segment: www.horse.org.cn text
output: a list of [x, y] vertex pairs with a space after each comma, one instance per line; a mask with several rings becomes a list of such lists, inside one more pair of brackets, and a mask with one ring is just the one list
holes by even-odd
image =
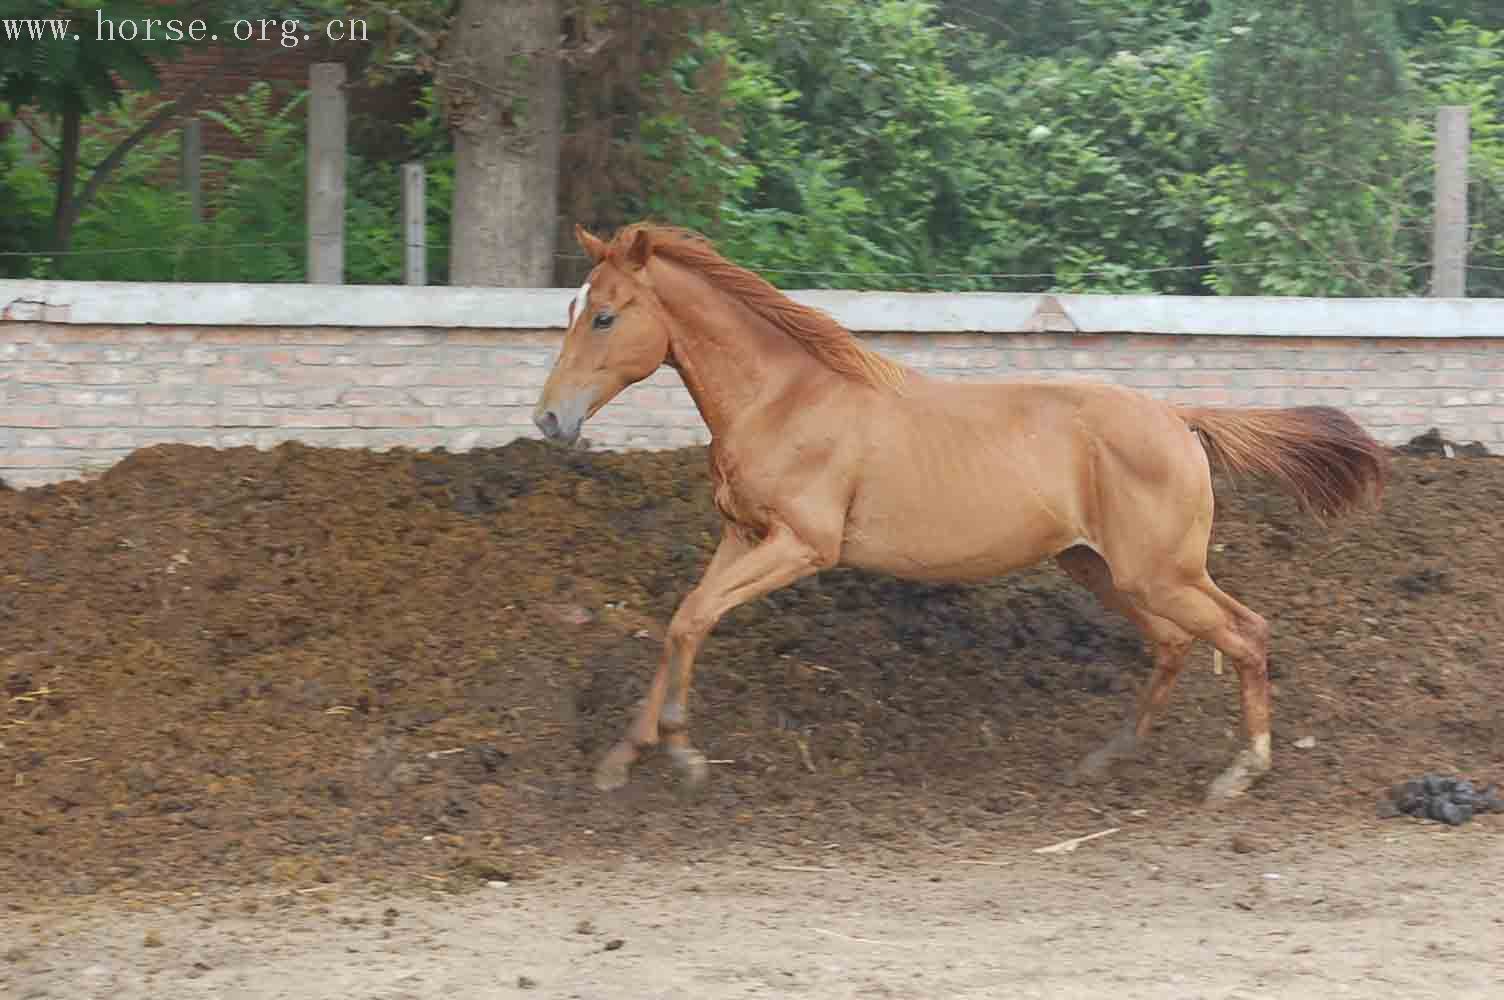
[[51, 18], [0, 18], [0, 35], [8, 41], [81, 41], [87, 34], [93, 41], [120, 41], [213, 42], [233, 40], [241, 42], [270, 42], [290, 49], [315, 40], [364, 42], [368, 40], [368, 24], [363, 18], [332, 19], [316, 29], [294, 19], [240, 19], [213, 24], [201, 19], [163, 18], [111, 18], [101, 9], [96, 9], [92, 25], [87, 19]]

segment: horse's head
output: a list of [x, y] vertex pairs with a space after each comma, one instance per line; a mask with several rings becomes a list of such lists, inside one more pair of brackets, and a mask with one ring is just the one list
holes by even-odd
[[668, 316], [642, 273], [652, 253], [651, 234], [639, 230], [631, 234], [625, 246], [609, 245], [576, 225], [574, 234], [595, 265], [569, 307], [569, 322], [562, 349], [534, 411], [533, 421], [548, 439], [573, 444], [585, 422], [626, 387], [651, 375], [667, 360], [669, 349]]

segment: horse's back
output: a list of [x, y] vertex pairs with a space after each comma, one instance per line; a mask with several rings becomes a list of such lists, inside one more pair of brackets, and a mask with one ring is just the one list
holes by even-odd
[[1126, 522], [1151, 513], [1177, 494], [1195, 493], [1206, 470], [1193, 434], [1169, 406], [1134, 390], [1101, 383], [942, 381], [916, 377], [899, 395], [873, 396], [859, 422], [867, 452], [852, 501], [847, 534], [848, 561], [879, 570], [929, 578], [977, 579], [1031, 565], [1079, 542], [1100, 549], [1125, 530]]
[[993, 383], [993, 403], [1014, 417], [1005, 426], [1031, 428], [1034, 438], [1013, 431], [1009, 439], [1035, 454], [1054, 449], [1060, 459], [1052, 463], [1039, 462], [1036, 468], [1052, 470], [1046, 487], [1061, 494], [1063, 507], [1072, 511], [1077, 538], [1105, 557], [1118, 584], [1131, 588], [1163, 560], [1200, 565], [1210, 533], [1214, 506], [1209, 461], [1198, 436], [1173, 405], [1128, 387], [1102, 383]]

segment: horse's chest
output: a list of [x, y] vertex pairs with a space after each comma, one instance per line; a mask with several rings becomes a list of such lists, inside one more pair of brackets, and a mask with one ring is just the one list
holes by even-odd
[[768, 526], [768, 504], [759, 498], [743, 475], [739, 467], [725, 456], [713, 456], [711, 466], [712, 502], [722, 517], [758, 535], [762, 534]]
[[760, 531], [765, 526], [766, 518], [760, 515], [760, 505], [738, 488], [733, 480], [718, 477], [715, 482], [712, 496], [715, 508], [724, 518], [747, 528]]

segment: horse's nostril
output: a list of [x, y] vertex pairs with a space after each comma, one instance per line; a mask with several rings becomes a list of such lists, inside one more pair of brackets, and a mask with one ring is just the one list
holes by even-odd
[[535, 417], [535, 423], [543, 434], [551, 438], [556, 436], [559, 432], [559, 422], [557, 416], [552, 411], [547, 411]]

